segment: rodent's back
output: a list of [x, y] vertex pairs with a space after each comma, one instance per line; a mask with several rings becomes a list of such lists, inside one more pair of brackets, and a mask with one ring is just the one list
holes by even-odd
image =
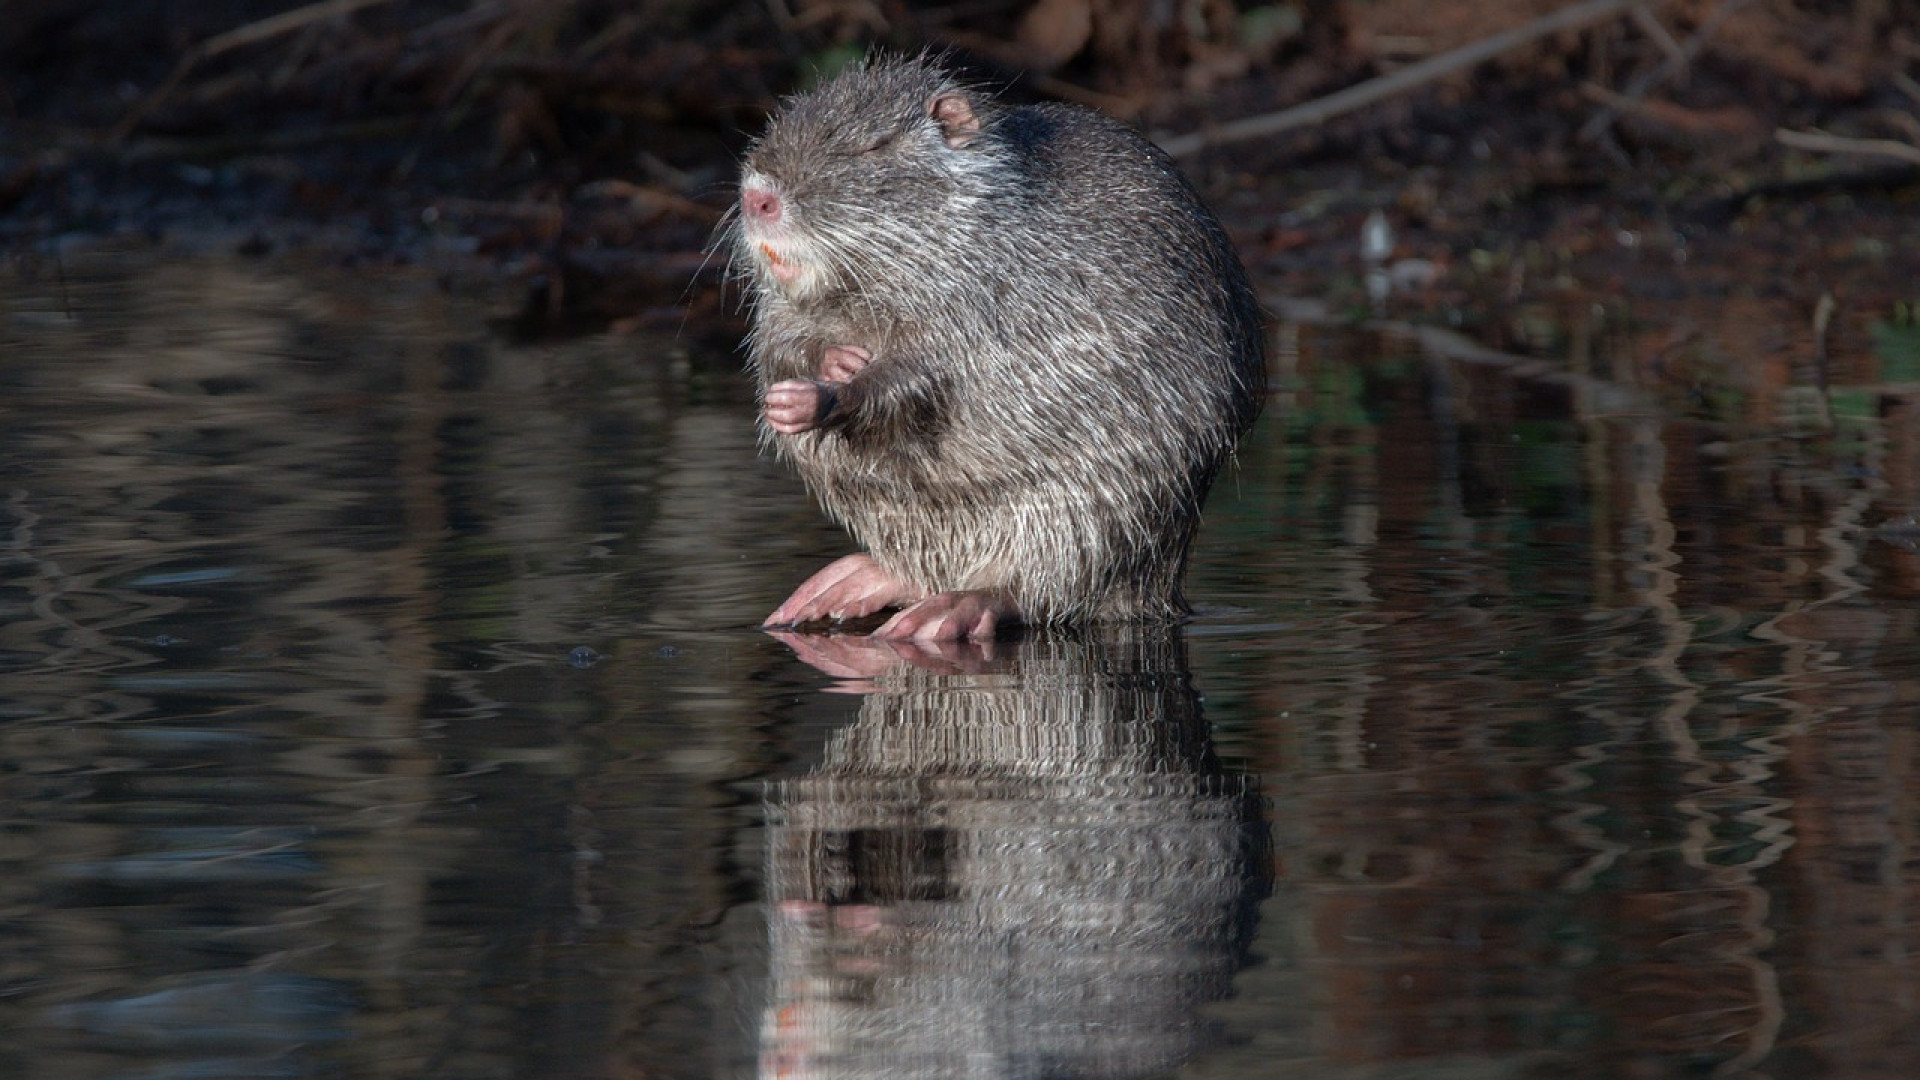
[[1167, 155], [1121, 122], [1080, 106], [1048, 103], [1009, 110], [995, 130], [1012, 150], [1020, 196], [1007, 204], [1021, 209], [986, 224], [1008, 249], [1005, 254], [1058, 281], [1058, 289], [1035, 290], [1027, 307], [1054, 324], [1092, 316], [1110, 336], [1137, 348], [1174, 350], [1189, 362], [1182, 365], [1172, 357], [1136, 358], [1182, 376], [1231, 376], [1216, 387], [1235, 391], [1239, 423], [1250, 422], [1264, 373], [1259, 310], [1243, 268], [1220, 224]]

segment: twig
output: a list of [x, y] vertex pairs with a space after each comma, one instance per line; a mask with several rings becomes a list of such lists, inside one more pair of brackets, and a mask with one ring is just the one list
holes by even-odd
[[[508, 3], [496, 2], [475, 3], [471, 8], [410, 31], [400, 47], [401, 54], [425, 54], [444, 39], [470, 33], [510, 14]], [[297, 73], [299, 78], [310, 85], [323, 84], [340, 72], [358, 70], [373, 60], [391, 54], [394, 44], [388, 39], [365, 41], [308, 64]]]
[[316, 3], [253, 22], [215, 36], [190, 49], [180, 60], [162, 85], [133, 108], [114, 129], [111, 137], [115, 140], [123, 139], [167, 99], [199, 64], [218, 55], [295, 31], [317, 22], [353, 13], [361, 9], [391, 2], [393, 0], [324, 0]]
[[473, 79], [513, 42], [514, 38], [528, 31], [533, 23], [534, 15], [530, 12], [524, 14], [518, 13], [499, 22], [477, 43], [468, 47], [468, 55], [451, 78], [436, 96], [436, 106], [445, 107], [459, 100]]
[[1892, 81], [1895, 86], [1917, 103], [1920, 103], [1920, 83], [1901, 72], [1893, 72]]
[[[1748, 0], [1720, 0], [1720, 4], [1688, 37], [1678, 53], [1666, 47], [1673, 40], [1664, 28], [1661, 34], [1665, 42], [1655, 38], [1655, 42], [1667, 53], [1667, 59], [1630, 80], [1621, 99], [1635, 102], [1646, 95], [1648, 90], [1685, 71], [1727, 17], [1747, 6]], [[1580, 142], [1591, 142], [1607, 131], [1619, 117], [1618, 110], [1600, 110], [1580, 128]]]
[[248, 24], [209, 39], [193, 50], [203, 60], [243, 46], [253, 44], [303, 28], [316, 22], [352, 13], [360, 9], [387, 3], [391, 0], [324, 0], [316, 3]]
[[1899, 110], [1886, 110], [1883, 115], [1887, 122], [1901, 129], [1908, 141], [1916, 145], [1920, 145], [1920, 117]]
[[575, 199], [605, 198], [624, 201], [634, 210], [675, 214], [701, 221], [714, 222], [720, 217], [722, 212], [663, 189], [616, 179], [608, 179], [583, 184], [571, 193]]
[[421, 116], [387, 116], [370, 118], [329, 126], [244, 133], [203, 138], [173, 138], [147, 137], [126, 144], [120, 151], [129, 162], [169, 158], [204, 159], [258, 153], [272, 153], [352, 140], [389, 138], [413, 130], [421, 121]]
[[415, 48], [438, 39], [467, 32], [506, 14], [509, 4], [496, 0], [490, 2], [476, 3], [467, 10], [453, 14], [412, 31], [408, 36], [406, 48]]
[[1637, 116], [1652, 124], [1688, 135], [1711, 134], [1742, 136], [1759, 134], [1756, 121], [1750, 112], [1735, 106], [1709, 112], [1700, 111], [1659, 99], [1633, 98], [1590, 82], [1581, 84], [1580, 90], [1584, 97], [1619, 113]]
[[1186, 156], [1211, 146], [1259, 138], [1324, 121], [1479, 64], [1528, 43], [1553, 34], [1582, 29], [1625, 12], [1648, 0], [1586, 0], [1506, 31], [1413, 64], [1405, 68], [1291, 108], [1236, 121], [1211, 129], [1156, 140], [1169, 155]]
[[[1658, 36], [1648, 33], [1667, 55], [1662, 63], [1631, 80], [1622, 96], [1625, 101], [1639, 100], [1654, 88], [1684, 71], [1691, 63], [1724, 20], [1746, 5], [1751, 0], [1722, 0], [1714, 10], [1676, 51], [1672, 48], [1672, 38], [1661, 28]], [[1617, 118], [1618, 112], [1611, 108], [1598, 113], [1582, 126], [1576, 137], [1583, 142], [1590, 142], [1605, 132]], [[1645, 22], [1635, 21], [1646, 32], [1648, 22], [1658, 28], [1658, 23], [1649, 17]]]
[[1892, 139], [1865, 139], [1837, 136], [1817, 131], [1792, 131], [1782, 128], [1775, 131], [1775, 140], [1787, 146], [1819, 153], [1840, 154], [1892, 158], [1920, 166], [1920, 147]]
[[1685, 48], [1671, 36], [1665, 27], [1651, 12], [1644, 8], [1635, 8], [1630, 15], [1635, 24], [1666, 56], [1666, 65], [1684, 68], [1691, 60]]

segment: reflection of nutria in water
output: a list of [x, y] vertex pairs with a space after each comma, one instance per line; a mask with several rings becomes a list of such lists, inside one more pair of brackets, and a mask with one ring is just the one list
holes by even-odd
[[776, 625], [907, 608], [877, 632], [886, 637], [984, 637], [1006, 623], [1173, 619], [1187, 611], [1179, 582], [1202, 502], [1216, 473], [1259, 408], [1265, 368], [1259, 314], [1249, 283], [1222, 229], [1166, 156], [1118, 121], [1068, 105], [1007, 106], [924, 59], [872, 60], [785, 104], [746, 157], [733, 245], [754, 306], [749, 355], [763, 391], [763, 434], [865, 548], [809, 578], [768, 620]]
[[1133, 1077], [1165, 1075], [1206, 1043], [1198, 1006], [1223, 996], [1252, 936], [1254, 904], [1269, 884], [1266, 830], [1249, 780], [1219, 765], [1171, 634], [1121, 647], [1022, 641], [1006, 669], [977, 674], [940, 674], [902, 666], [876, 678], [856, 721], [833, 735], [816, 769], [772, 788], [767, 812], [770, 987], [761, 1036], [762, 1076], [788, 1078]]

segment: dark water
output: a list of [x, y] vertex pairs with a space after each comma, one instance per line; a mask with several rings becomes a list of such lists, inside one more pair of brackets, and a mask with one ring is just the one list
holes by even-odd
[[1281, 393], [1212, 503], [1190, 587], [1206, 611], [1181, 634], [1089, 634], [903, 656], [850, 639], [777, 641], [752, 624], [843, 542], [753, 444], [748, 387], [730, 359], [638, 337], [513, 347], [485, 327], [501, 308], [399, 272], [348, 273], [234, 261], [93, 256], [8, 271], [0, 298], [0, 1076], [34, 1078], [421, 1077], [1753, 1077], [1910, 1078], [1920, 1063], [1920, 569], [1911, 514], [1920, 501], [1920, 387], [1868, 370], [1809, 402], [1803, 386], [1750, 381], [1737, 402], [1650, 385], [1603, 365], [1509, 365], [1400, 337], [1280, 328]]

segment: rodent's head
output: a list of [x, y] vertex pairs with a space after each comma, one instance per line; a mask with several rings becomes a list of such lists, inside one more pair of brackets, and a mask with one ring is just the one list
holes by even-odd
[[802, 301], [839, 292], [879, 294], [901, 273], [924, 282], [913, 266], [940, 260], [937, 237], [960, 204], [975, 197], [1002, 156], [987, 132], [997, 109], [991, 97], [969, 88], [926, 56], [911, 59], [871, 58], [814, 89], [786, 101], [747, 154], [742, 171], [735, 257], [760, 286]]

